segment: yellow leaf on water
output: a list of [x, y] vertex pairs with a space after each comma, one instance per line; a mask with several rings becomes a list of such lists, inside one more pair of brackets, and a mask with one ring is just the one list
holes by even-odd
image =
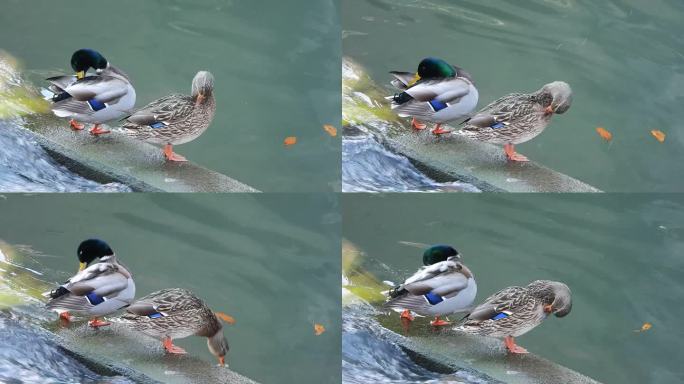
[[643, 332], [648, 330], [652, 328], [652, 324], [648, 322], [645, 322], [641, 327], [639, 330], [635, 330], [634, 332]]
[[597, 126], [596, 131], [600, 136], [602, 138], [607, 141], [611, 141], [612, 139], [612, 133], [602, 127], [598, 127]]
[[655, 129], [650, 131], [653, 136], [661, 143], [665, 141], [666, 135], [665, 133], [659, 130], [655, 130]]
[[334, 126], [327, 124], [323, 126], [324, 130], [331, 136], [334, 137], [337, 135], [337, 130]]
[[291, 137], [286, 137], [284, 140], [284, 145], [286, 146], [290, 146], [296, 144], [297, 140], [297, 138], [293, 136], [289, 136]]
[[315, 323], [314, 326], [314, 331], [316, 336], [318, 336], [325, 332], [325, 328], [323, 325]]
[[222, 312], [215, 312], [215, 315], [219, 318], [227, 323], [231, 324], [235, 324], [235, 320], [233, 317], [226, 314]]

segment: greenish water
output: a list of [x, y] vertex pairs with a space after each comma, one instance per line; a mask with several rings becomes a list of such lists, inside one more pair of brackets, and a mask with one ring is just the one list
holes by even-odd
[[[683, 354], [679, 343], [684, 337], [681, 326], [684, 264], [684, 198], [677, 195], [532, 195], [528, 194], [475, 196], [423, 195], [343, 195], [342, 202], [344, 216], [343, 235], [366, 253], [371, 271], [381, 280], [399, 281], [411, 274], [421, 265], [422, 250], [398, 243], [404, 241], [430, 244], [439, 243], [451, 244], [461, 252], [464, 262], [473, 271], [478, 283], [477, 303], [503, 287], [526, 284], [535, 279], [559, 280], [567, 283], [573, 292], [573, 310], [566, 318], [552, 318], [519, 339], [519, 343], [532, 352], [605, 383], [674, 383], [684, 381]], [[652, 329], [642, 333], [633, 332], [647, 322], [652, 323]]]
[[[73, 0], [56, 2], [47, 0], [33, 1], [8, 0], [4, 2], [0, 14], [0, 46], [22, 61], [33, 84], [44, 85], [44, 77], [70, 71], [69, 60], [73, 51], [85, 47], [97, 49], [112, 63], [122, 69], [131, 77], [137, 93], [137, 107], [160, 97], [175, 92], [189, 93], [193, 76], [198, 70], [207, 69], [215, 75], [217, 110], [213, 123], [201, 137], [190, 143], [176, 147], [177, 151], [192, 161], [230, 176], [263, 191], [327, 191], [339, 189], [340, 139], [331, 137], [322, 128], [323, 124], [340, 125], [340, 32], [337, 0], [295, 0], [282, 3], [262, 0], [206, 0], [87, 2]], [[298, 145], [285, 149], [283, 139], [288, 136], [298, 136]]]
[[[25, 196], [13, 195], [0, 196], [0, 238], [10, 244], [29, 246], [37, 265], [30, 268], [43, 272], [45, 281], [63, 281], [77, 270], [76, 247], [82, 239], [96, 236], [106, 240], [134, 275], [138, 297], [162, 288], [179, 287], [191, 289], [215, 310], [231, 314], [237, 323], [223, 327], [231, 348], [226, 360], [233, 371], [263, 383], [338, 383], [340, 376], [340, 293], [338, 284], [340, 273], [339, 209], [335, 195], [282, 194], [278, 195], [223, 195], [203, 194], [181, 195], [96, 195], [74, 195]], [[188, 358], [204, 359], [209, 367], [216, 364], [216, 359], [208, 352], [205, 338], [191, 337], [176, 342], [189, 352]], [[164, 367], [169, 359], [158, 348], [149, 350], [149, 358], [123, 363], [144, 371], [146, 365]], [[320, 336], [314, 336], [313, 323], [323, 324], [328, 330]], [[110, 344], [103, 333], [102, 345]], [[165, 382], [173, 377], [155, 377]]]
[[[681, 20], [684, 3], [670, 0], [643, 1], [633, 0], [590, 1], [586, 0], [477, 1], [421, 0], [347, 0], [342, 3], [343, 52], [364, 66], [378, 83], [386, 83], [389, 94], [389, 70], [413, 70], [424, 56], [437, 56], [463, 67], [473, 75], [480, 92], [479, 109], [498, 97], [513, 92], [530, 92], [553, 80], [564, 80], [573, 87], [575, 101], [567, 114], [556, 116], [546, 131], [530, 142], [520, 145], [520, 152], [545, 165], [607, 191], [648, 191], [677, 192], [684, 188], [683, 178], [673, 176], [684, 172], [683, 134], [680, 129], [680, 111], [684, 96], [684, 30]], [[613, 133], [613, 144], [605, 143], [594, 130], [601, 125]], [[657, 128], [668, 134], [665, 143], [658, 143], [648, 132]]]

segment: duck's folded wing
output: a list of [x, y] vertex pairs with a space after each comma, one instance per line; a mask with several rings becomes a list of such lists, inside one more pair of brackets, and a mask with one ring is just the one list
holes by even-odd
[[50, 293], [50, 299], [46, 305], [48, 309], [54, 309], [70, 311], [86, 310], [95, 306], [108, 298], [116, 296], [118, 293], [127, 288], [128, 279], [118, 272], [118, 267], [110, 263], [97, 263], [76, 274], [65, 283]]
[[87, 310], [103, 302], [107, 299], [113, 297], [126, 288], [126, 279], [122, 276], [109, 279], [101, 285], [102, 281], [95, 280], [88, 282], [80, 282], [72, 285], [62, 286], [55, 290], [51, 294], [51, 299], [46, 305], [47, 309], [54, 310], [77, 311]]
[[62, 76], [58, 76], [47, 78], [46, 80], [51, 83], [50, 90], [56, 93], [62, 91], [70, 85], [76, 82], [77, 80], [76, 76], [68, 75], [64, 75]]
[[449, 273], [435, 277], [431, 279], [417, 282], [403, 286], [399, 293], [386, 302], [385, 307], [403, 310], [407, 309], [418, 313], [422, 313], [426, 311], [431, 307], [442, 302], [446, 298], [451, 298], [457, 295], [467, 287], [468, 282], [466, 277], [459, 273], [449, 272]]
[[126, 288], [128, 284], [128, 279], [120, 273], [117, 265], [110, 263], [97, 263], [80, 272], [69, 280], [67, 283], [61, 286], [71, 294], [81, 296], [93, 293], [101, 297], [112, 296]]
[[415, 77], [415, 73], [409, 72], [391, 71], [390, 74], [394, 75], [394, 79], [390, 82], [393, 86], [401, 90], [406, 90]]
[[87, 102], [77, 100], [70, 97], [56, 102], [50, 107], [56, 116], [61, 117], [67, 117], [75, 115], [73, 114], [87, 115], [91, 115], [95, 112], [90, 106]]
[[427, 280], [435, 277], [446, 272], [455, 270], [457, 267], [457, 263], [451, 260], [450, 260], [440, 262], [424, 267], [420, 269], [415, 273], [404, 281], [403, 285], [406, 285], [420, 281]]
[[482, 109], [475, 115], [469, 119], [466, 120], [462, 123], [465, 125], [464, 130], [476, 130], [482, 128], [489, 128], [498, 123], [505, 123], [510, 121], [516, 110], [518, 103], [516, 102], [520, 95], [521, 94], [510, 94], [494, 101]]
[[144, 126], [150, 126], [156, 123], [172, 121], [178, 116], [185, 116], [191, 113], [194, 106], [194, 100], [189, 96], [177, 94], [173, 94], [159, 99], [152, 102], [132, 114], [126, 118], [127, 123], [122, 127], [128, 129], [135, 129]]
[[525, 289], [521, 287], [509, 287], [492, 295], [479, 305], [467, 316], [467, 320], [478, 321], [483, 321], [491, 319], [500, 313], [507, 311], [514, 312], [520, 306], [522, 302], [520, 299], [524, 293]]
[[126, 313], [127, 312], [133, 315], [140, 316], [149, 316], [159, 312], [155, 307], [155, 305], [151, 303], [135, 302], [126, 308]]
[[154, 292], [136, 301], [129, 306], [127, 311], [138, 315], [148, 315], [157, 312], [165, 312], [180, 311], [188, 309], [196, 308], [204, 304], [203, 302], [189, 291], [181, 288], [169, 288]]
[[406, 90], [405, 93], [409, 95], [416, 101], [428, 102], [436, 100], [443, 103], [448, 103], [453, 102], [469, 93], [469, 85], [465, 80], [458, 78], [454, 78], [446, 80], [420, 82]]
[[[438, 112], [448, 107], [456, 105], [457, 107], [461, 98], [467, 95], [470, 91], [469, 85], [462, 79], [455, 78], [451, 80], [440, 82], [429, 82], [419, 83], [409, 88], [402, 93], [395, 97], [392, 97], [393, 101], [391, 107], [399, 116], [406, 117], [415, 117], [421, 119], [430, 120]], [[462, 111], [466, 113], [470, 111]]]
[[70, 287], [71, 292], [75, 294], [86, 294], [93, 293], [101, 297], [112, 297], [117, 295], [122, 291], [126, 289], [128, 285], [128, 279], [124, 276], [118, 273], [100, 276], [91, 280], [75, 284]]
[[411, 294], [414, 295], [423, 295], [431, 293], [444, 297], [451, 297], [467, 287], [468, 279], [462, 274], [449, 271], [431, 278], [404, 285], [403, 288]]
[[90, 76], [77, 81], [67, 86], [64, 90], [75, 99], [81, 101], [96, 100], [102, 103], [106, 103], [114, 101], [125, 95], [128, 91], [128, 85], [124, 80], [109, 76]]
[[74, 295], [68, 293], [63, 295], [56, 298], [52, 299], [46, 304], [46, 308], [49, 310], [76, 311], [86, 310], [94, 306], [88, 299], [86, 296]]

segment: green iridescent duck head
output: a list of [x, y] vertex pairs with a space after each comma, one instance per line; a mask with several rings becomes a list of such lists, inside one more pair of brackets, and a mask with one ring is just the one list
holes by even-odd
[[90, 68], [97, 70], [101, 70], [108, 67], [108, 61], [97, 51], [90, 49], [80, 49], [72, 54], [71, 61], [71, 67], [76, 73], [78, 79], [82, 79]]
[[428, 57], [423, 59], [420, 63], [418, 67], [417, 74], [421, 79], [433, 79], [446, 78], [453, 77], [457, 75], [456, 71], [452, 65], [441, 59], [432, 57]]
[[98, 239], [88, 239], [81, 242], [77, 250], [77, 256], [79, 260], [79, 271], [84, 269], [92, 262], [96, 259], [101, 259], [114, 254], [113, 250], [111, 248], [105, 241]]
[[424, 251], [423, 256], [423, 264], [426, 266], [434, 264], [439, 262], [446, 261], [448, 258], [453, 257], [460, 259], [460, 255], [457, 250], [452, 247], [448, 245], [433, 245]]

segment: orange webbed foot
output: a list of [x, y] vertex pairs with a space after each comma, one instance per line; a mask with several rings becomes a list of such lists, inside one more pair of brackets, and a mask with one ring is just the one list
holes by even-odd
[[409, 310], [405, 310], [401, 313], [400, 318], [402, 319], [406, 319], [410, 321], [413, 321], [414, 319], [414, 317]]
[[452, 132], [450, 130], [446, 130], [441, 127], [441, 124], [437, 124], [433, 130], [432, 131], [433, 134], [436, 135], [440, 135]]
[[171, 338], [167, 338], [163, 340], [163, 346], [166, 352], [172, 354], [185, 354], [187, 353], [184, 349], [173, 344]]
[[164, 156], [168, 161], [179, 162], [186, 162], [187, 160], [186, 158], [174, 152], [173, 153], [172, 145], [168, 144], [164, 147], [164, 148], [163, 152]]
[[504, 151], [506, 156], [509, 161], [520, 162], [528, 162], [529, 160], [527, 157], [523, 155], [516, 152], [513, 144], [508, 144], [504, 145]]
[[85, 128], [84, 124], [78, 123], [76, 120], [72, 119], [71, 119], [69, 123], [72, 130], [77, 131], [83, 130]]
[[110, 322], [103, 321], [97, 318], [94, 318], [88, 322], [88, 325], [91, 327], [96, 329], [100, 327], [112, 325], [111, 324]]
[[449, 323], [451, 322], [440, 319], [439, 316], [436, 316], [434, 320], [430, 322], [431, 325], [435, 327], [446, 326], [451, 324]]
[[507, 350], [512, 353], [515, 354], [527, 354], [528, 352], [526, 349], [516, 344], [514, 338], [510, 336], [509, 336], [504, 339], [504, 343]]
[[89, 131], [91, 135], [98, 136], [104, 134], [110, 133], [112, 131], [100, 128], [100, 124], [95, 124], [91, 129], [90, 131]]
[[411, 126], [415, 129], [418, 130], [422, 130], [426, 128], [427, 127], [426, 124], [420, 122], [414, 118], [413, 118], [411, 122]]

